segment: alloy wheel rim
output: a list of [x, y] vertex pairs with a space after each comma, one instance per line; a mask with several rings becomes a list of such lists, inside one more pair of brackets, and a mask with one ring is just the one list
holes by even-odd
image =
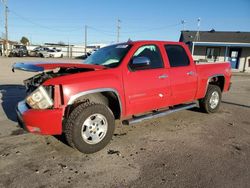
[[84, 141], [89, 144], [96, 144], [102, 141], [104, 138], [107, 132], [108, 127], [108, 123], [106, 117], [101, 114], [96, 113], [89, 116], [84, 122], [81, 129], [81, 134]]
[[209, 101], [209, 104], [212, 109], [214, 109], [218, 106], [219, 102], [219, 93], [216, 91], [214, 91], [211, 95], [211, 97]]

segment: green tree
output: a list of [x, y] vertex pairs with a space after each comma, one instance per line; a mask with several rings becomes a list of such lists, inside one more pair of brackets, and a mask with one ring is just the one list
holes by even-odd
[[27, 37], [23, 36], [20, 41], [23, 45], [27, 45], [29, 43], [29, 39]]

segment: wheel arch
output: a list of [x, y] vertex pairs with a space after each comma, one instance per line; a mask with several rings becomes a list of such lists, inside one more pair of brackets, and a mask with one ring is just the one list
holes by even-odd
[[67, 108], [66, 106], [64, 117], [67, 117], [70, 113], [72, 109], [76, 107], [76, 106], [85, 102], [92, 102], [101, 103], [106, 105], [110, 108], [114, 115], [116, 119], [119, 119], [121, 117], [122, 113], [122, 104], [120, 96], [117, 90], [112, 88], [97, 88], [99, 89], [90, 90], [81, 92], [71, 96], [67, 104]]
[[205, 89], [206, 93], [208, 89], [208, 85], [210, 84], [220, 86], [218, 87], [222, 90], [220, 91], [223, 92], [225, 84], [225, 76], [222, 74], [215, 74], [217, 75], [210, 76], [207, 81], [206, 90]]

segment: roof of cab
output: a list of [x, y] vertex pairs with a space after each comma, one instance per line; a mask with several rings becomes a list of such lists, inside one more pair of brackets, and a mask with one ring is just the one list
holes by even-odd
[[136, 41], [130, 41], [123, 43], [120, 44], [151, 44], [149, 43], [156, 44], [184, 44], [183, 42], [169, 41], [155, 40], [140, 40]]

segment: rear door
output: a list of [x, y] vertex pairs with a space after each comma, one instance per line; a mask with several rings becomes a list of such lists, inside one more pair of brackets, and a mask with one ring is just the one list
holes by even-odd
[[[159, 47], [155, 45], [150, 44], [148, 45], [144, 45], [137, 48], [133, 56], [128, 65], [127, 69], [124, 69], [124, 86], [126, 102], [127, 110], [127, 114], [130, 115], [147, 112], [156, 109], [158, 109], [166, 105], [168, 98], [167, 96], [170, 95], [170, 84], [168, 74], [168, 69], [165, 68], [164, 65]], [[133, 58], [137, 57], [147, 57], [150, 61], [150, 65], [146, 69], [145, 67], [141, 69], [133, 70], [132, 66]]]
[[197, 88], [197, 74], [195, 66], [193, 60], [190, 60], [190, 59], [187, 54], [186, 51], [183, 46], [179, 45], [175, 45], [169, 44], [170, 45], [165, 45], [165, 51], [166, 51], [170, 67], [169, 71], [170, 83], [172, 92], [171, 101], [173, 105], [191, 101], [194, 100], [196, 94]]

